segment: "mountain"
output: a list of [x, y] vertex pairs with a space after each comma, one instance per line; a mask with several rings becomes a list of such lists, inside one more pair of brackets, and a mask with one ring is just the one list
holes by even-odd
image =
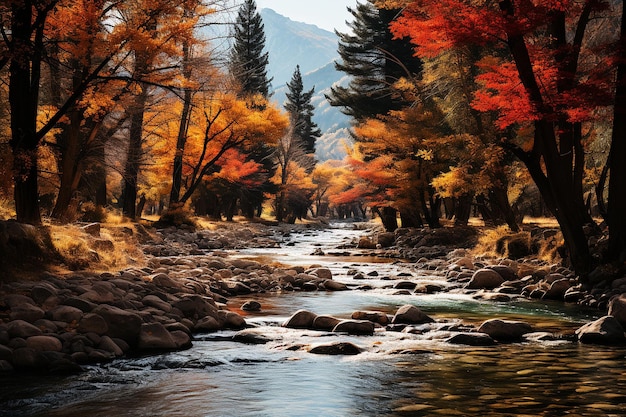
[[334, 33], [321, 29], [314, 25], [292, 21], [288, 18], [277, 13], [271, 9], [264, 8], [259, 11], [265, 25], [266, 47], [270, 55], [270, 61], [267, 73], [274, 77], [273, 84], [277, 86], [283, 85], [290, 80], [296, 65], [300, 65], [302, 74], [315, 70], [338, 58], [337, 47], [338, 42], [337, 37]]
[[347, 84], [348, 80], [344, 74], [335, 70], [334, 61], [339, 58], [337, 51], [338, 39], [334, 33], [309, 24], [293, 21], [268, 8], [259, 10], [265, 26], [266, 48], [270, 55], [268, 71], [268, 75], [274, 78], [272, 84], [274, 88], [272, 100], [282, 108], [287, 88], [285, 84], [290, 81], [296, 66], [300, 65], [305, 90], [315, 87], [315, 94], [311, 102], [316, 108], [313, 121], [319, 126], [323, 133], [316, 146], [316, 155], [319, 160], [342, 159], [345, 155], [345, 144], [351, 141], [349, 133], [350, 119], [337, 108], [330, 106], [324, 95], [330, 93], [330, 87], [336, 83]]

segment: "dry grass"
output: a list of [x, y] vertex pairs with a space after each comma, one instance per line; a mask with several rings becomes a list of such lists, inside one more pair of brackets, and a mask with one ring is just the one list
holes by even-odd
[[0, 199], [0, 220], [7, 220], [15, 217], [15, 209], [13, 203], [7, 199], [1, 198]]
[[497, 253], [497, 241], [504, 236], [513, 234], [508, 226], [500, 226], [496, 228], [489, 228], [481, 227], [479, 233], [478, 242], [472, 251], [476, 256], [495, 257], [501, 257], [502, 253]]
[[129, 223], [122, 226], [117, 224], [106, 223], [102, 224], [99, 236], [92, 236], [79, 226], [73, 225], [50, 225], [50, 232], [53, 245], [64, 260], [65, 266], [70, 270], [85, 269], [97, 271], [108, 271], [124, 269], [131, 266], [136, 267], [144, 266], [146, 261], [137, 239], [136, 225]]

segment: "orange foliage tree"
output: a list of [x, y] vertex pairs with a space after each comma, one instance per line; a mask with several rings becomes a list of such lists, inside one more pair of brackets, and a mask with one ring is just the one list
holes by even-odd
[[[263, 99], [263, 105], [251, 107], [234, 92], [224, 91], [199, 91], [193, 96], [184, 149], [177, 149], [176, 144], [178, 139], [179, 117], [183, 103], [170, 96], [148, 114], [150, 135], [149, 147], [158, 161], [151, 169], [159, 171], [163, 182], [171, 185], [172, 161], [176, 153], [182, 157], [181, 187], [180, 205], [187, 203], [204, 182], [219, 184], [222, 189], [228, 188], [241, 190], [254, 188], [264, 182], [267, 174], [262, 165], [248, 158], [247, 151], [260, 144], [275, 145], [277, 138], [282, 135], [288, 124], [287, 118], [274, 106]], [[232, 218], [232, 210], [226, 214], [228, 218]]]

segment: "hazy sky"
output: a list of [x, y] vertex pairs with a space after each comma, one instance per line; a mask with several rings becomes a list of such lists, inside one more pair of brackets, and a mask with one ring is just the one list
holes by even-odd
[[280, 14], [290, 18], [291, 20], [313, 24], [321, 28], [332, 31], [336, 28], [341, 32], [347, 32], [347, 27], [344, 20], [352, 20], [352, 16], [346, 9], [347, 6], [353, 7], [357, 5], [357, 0], [256, 0], [258, 9], [269, 8], [274, 10]]

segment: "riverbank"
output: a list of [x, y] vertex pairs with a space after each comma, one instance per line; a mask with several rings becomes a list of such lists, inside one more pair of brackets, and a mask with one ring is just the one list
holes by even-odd
[[[79, 372], [82, 365], [108, 361], [127, 355], [149, 354], [188, 348], [196, 334], [229, 329], [241, 330], [250, 327], [243, 316], [246, 310], [260, 308], [256, 303], [245, 303], [234, 307], [227, 302], [233, 297], [269, 292], [342, 291], [368, 291], [368, 273], [354, 269], [348, 284], [334, 280], [331, 270], [314, 265], [295, 266], [230, 257], [233, 249], [250, 247], [271, 249], [294, 244], [299, 235], [327, 228], [326, 224], [317, 222], [293, 226], [255, 223], [213, 225], [205, 230], [194, 230], [188, 227], [123, 232], [141, 248], [141, 255], [134, 254], [136, 265], [116, 272], [48, 271], [39, 275], [38, 279], [3, 280], [0, 292], [0, 368], [5, 371]], [[400, 295], [445, 292], [464, 294], [498, 303], [512, 302], [518, 297], [554, 299], [601, 307], [611, 299], [620, 300], [621, 287], [594, 294], [584, 292], [571, 272], [564, 268], [534, 259], [511, 260], [473, 255], [470, 249], [477, 240], [471, 229], [452, 229], [440, 231], [402, 229], [391, 235], [365, 224], [354, 224], [364, 229], [361, 239], [340, 243], [328, 256], [368, 256], [410, 259], [418, 269], [437, 271], [446, 278], [445, 284], [417, 284], [410, 275], [389, 277], [389, 287]], [[451, 343], [484, 345], [521, 340], [537, 332], [527, 323], [498, 320], [470, 326], [462, 323], [437, 322], [414, 306], [405, 306], [391, 315], [374, 311], [356, 311], [349, 320], [305, 312], [306, 320], [297, 324], [286, 322], [284, 326], [350, 334], [369, 334], [382, 331], [434, 333]], [[604, 343], [623, 343], [619, 311], [620, 302], [611, 307], [617, 320], [604, 319], [588, 336], [578, 335], [580, 340]], [[85, 225], [83, 230], [99, 244], [98, 256], [106, 256], [106, 251], [115, 251], [117, 242], [95, 225]], [[268, 341], [267, 337], [248, 330], [238, 335], [236, 341], [250, 343]], [[341, 344], [329, 349], [344, 354], [356, 350]], [[572, 334], [556, 334], [542, 337], [576, 339]], [[293, 345], [292, 349], [309, 349], [315, 354], [313, 347]]]

